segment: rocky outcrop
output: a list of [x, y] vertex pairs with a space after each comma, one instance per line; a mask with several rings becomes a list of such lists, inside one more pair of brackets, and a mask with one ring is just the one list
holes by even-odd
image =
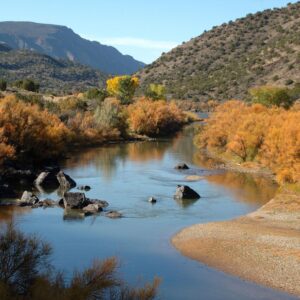
[[200, 195], [195, 191], [188, 186], [184, 185], [178, 185], [175, 193], [174, 198], [179, 199], [186, 199], [190, 200], [195, 199], [195, 200], [200, 198]]

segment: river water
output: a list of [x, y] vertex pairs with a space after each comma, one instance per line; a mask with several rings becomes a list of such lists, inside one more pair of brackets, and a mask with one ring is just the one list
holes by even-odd
[[[80, 269], [89, 265], [94, 258], [118, 257], [120, 264], [120, 275], [131, 284], [137, 285], [150, 281], [156, 276], [163, 279], [159, 290], [159, 299], [223, 299], [297, 299], [292, 296], [263, 287], [220, 272], [183, 256], [172, 247], [170, 239], [175, 233], [184, 227], [194, 224], [229, 219], [245, 214], [256, 209], [271, 199], [277, 188], [269, 179], [231, 172], [212, 169], [212, 162], [197, 151], [193, 144], [194, 125], [187, 127], [174, 138], [148, 142], [141, 142], [113, 145], [85, 150], [71, 155], [63, 164], [64, 171], [77, 181], [77, 185], [88, 184], [93, 188], [86, 193], [88, 197], [106, 200], [110, 203], [109, 208], [122, 212], [124, 219], [110, 219], [102, 215], [95, 217], [78, 218], [74, 219], [65, 217], [62, 208], [35, 209], [17, 208], [1, 208], [0, 219], [8, 220], [13, 216], [18, 226], [25, 232], [35, 233], [52, 244], [54, 251], [52, 263], [58, 268], [70, 275], [74, 268]], [[173, 196], [177, 184], [187, 184], [198, 192], [202, 197], [197, 201], [185, 203], [173, 200]], [[173, 168], [179, 162], [186, 162], [191, 168], [185, 171], [178, 171]], [[57, 200], [58, 196], [55, 191], [50, 193], [41, 193], [40, 198], [48, 197]], [[189, 175], [200, 175], [201, 180], [190, 182], [185, 177]], [[151, 195], [158, 199], [157, 204], [150, 204], [147, 200]]]

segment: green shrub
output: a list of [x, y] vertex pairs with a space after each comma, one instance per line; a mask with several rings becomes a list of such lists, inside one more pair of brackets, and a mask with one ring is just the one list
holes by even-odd
[[165, 100], [166, 98], [166, 91], [165, 86], [164, 86], [160, 84], [150, 84], [147, 89], [145, 93], [145, 96], [154, 100]]
[[120, 132], [124, 134], [126, 130], [127, 127], [123, 110], [121, 105], [119, 101], [113, 98], [107, 98], [103, 103], [98, 106], [94, 114], [94, 118], [96, 123], [100, 128], [109, 129], [117, 128]]
[[295, 82], [291, 79], [287, 79], [285, 82], [286, 85], [290, 85], [294, 83]]
[[93, 88], [89, 89], [85, 94], [85, 97], [88, 99], [100, 99], [98, 100], [103, 101], [108, 95], [107, 91], [104, 89]]
[[24, 80], [19, 80], [14, 83], [15, 86], [17, 87], [28, 91], [37, 92], [39, 91], [39, 84], [34, 81], [30, 79], [22, 79]]
[[7, 87], [7, 83], [6, 80], [2, 79], [0, 79], [0, 89], [1, 91], [5, 91]]
[[259, 103], [268, 107], [273, 106], [281, 106], [287, 109], [288, 108], [293, 104], [293, 100], [289, 94], [287, 88], [284, 88], [272, 86], [261, 86], [259, 87], [255, 87], [249, 90], [249, 92], [251, 99], [252, 103]]

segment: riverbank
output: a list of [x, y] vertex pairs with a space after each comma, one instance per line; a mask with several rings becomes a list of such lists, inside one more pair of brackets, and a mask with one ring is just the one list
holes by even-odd
[[300, 217], [300, 195], [288, 191], [284, 191], [255, 212], [239, 218], [229, 221], [194, 225], [184, 229], [175, 235], [172, 239], [172, 244], [184, 255], [225, 272], [253, 282], [284, 291], [295, 295], [300, 296]]

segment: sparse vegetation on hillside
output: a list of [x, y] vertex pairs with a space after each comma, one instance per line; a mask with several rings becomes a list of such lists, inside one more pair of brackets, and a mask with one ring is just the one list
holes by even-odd
[[191, 99], [205, 101], [210, 99], [225, 100], [232, 98], [244, 99], [250, 87], [258, 85], [274, 85], [291, 86], [300, 81], [300, 1], [280, 9], [268, 10], [254, 14], [250, 14], [245, 17], [229, 23], [214, 27], [210, 30], [162, 55], [160, 58], [137, 73], [141, 80], [141, 90], [145, 91], [150, 83], [165, 84], [168, 94], [177, 99]]
[[90, 87], [97, 87], [99, 84], [103, 87], [105, 83], [106, 75], [89, 67], [67, 61], [59, 60], [53, 58], [49, 56], [40, 54], [36, 52], [30, 51], [10, 50], [12, 51], [0, 51], [0, 78], [6, 79], [4, 80], [8, 82], [8, 85], [13, 85], [13, 83], [17, 83], [19, 87], [29, 90], [32, 90], [28, 84], [27, 78], [31, 79], [37, 84], [39, 84], [41, 92], [49, 92], [57, 94], [64, 94], [77, 91], [84, 90]]

